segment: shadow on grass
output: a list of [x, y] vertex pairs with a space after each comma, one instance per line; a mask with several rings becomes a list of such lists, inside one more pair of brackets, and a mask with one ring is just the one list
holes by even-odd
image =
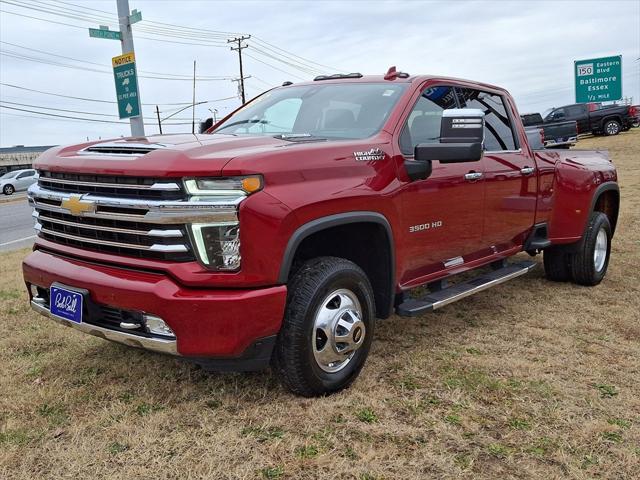
[[67, 354], [70, 358], [51, 358], [47, 366], [48, 377], [52, 379], [56, 378], [71, 388], [82, 389], [93, 397], [107, 399], [125, 399], [131, 396], [142, 398], [154, 404], [163, 404], [167, 406], [187, 400], [206, 403], [216, 396], [231, 394], [239, 399], [257, 401], [276, 396], [284, 392], [269, 369], [254, 372], [231, 373], [206, 371], [188, 360], [129, 347], [106, 341], [102, 341], [96, 345], [77, 347]]

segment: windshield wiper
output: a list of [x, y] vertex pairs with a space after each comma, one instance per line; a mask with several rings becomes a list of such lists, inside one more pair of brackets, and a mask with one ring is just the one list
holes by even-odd
[[224, 125], [217, 129], [213, 132], [211, 133], [216, 133], [229, 127], [230, 127], [243, 124], [269, 124], [270, 122], [266, 120], [261, 119], [259, 120], [252, 120], [251, 119], [247, 120], [238, 121], [225, 125]]
[[282, 134], [274, 135], [274, 138], [278, 138], [283, 140], [294, 141], [310, 141], [327, 140], [327, 138], [323, 137], [316, 136], [309, 133], [284, 133]]

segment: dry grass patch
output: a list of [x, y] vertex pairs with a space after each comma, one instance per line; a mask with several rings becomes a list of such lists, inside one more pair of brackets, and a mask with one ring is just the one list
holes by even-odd
[[0, 478], [22, 479], [43, 478], [344, 478], [365, 479], [426, 478], [636, 478], [640, 467], [640, 295], [640, 129], [611, 138], [597, 137], [581, 140], [580, 148], [607, 148], [619, 169], [622, 192], [622, 209], [609, 274], [600, 287], [590, 288], [546, 282], [541, 267], [525, 277], [417, 319], [392, 318], [379, 323], [371, 356], [359, 380], [347, 391], [323, 399], [295, 398], [280, 387], [269, 372], [241, 375], [209, 374], [178, 360], [131, 349], [80, 334], [50, 322], [29, 311], [19, 268], [26, 250], [0, 255], [0, 324], [3, 334], [0, 340]]

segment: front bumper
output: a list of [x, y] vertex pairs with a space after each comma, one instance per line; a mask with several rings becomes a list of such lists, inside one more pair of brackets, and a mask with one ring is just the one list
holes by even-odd
[[266, 358], [269, 352], [264, 349], [273, 343], [273, 338], [280, 329], [286, 301], [286, 286], [278, 286], [250, 290], [187, 288], [182, 286], [163, 273], [118, 268], [113, 266], [88, 262], [43, 251], [35, 250], [23, 262], [24, 279], [27, 284], [47, 289], [55, 282], [71, 287], [88, 290], [91, 303], [134, 312], [143, 312], [161, 317], [175, 333], [175, 339], [157, 338], [119, 331], [91, 324], [90, 317], [85, 323], [76, 324], [52, 315], [47, 306], [37, 298], [32, 298], [32, 308], [56, 321], [93, 335], [128, 345], [191, 358], [197, 361], [214, 365], [218, 358], [225, 366], [236, 359], [245, 361], [253, 351]]

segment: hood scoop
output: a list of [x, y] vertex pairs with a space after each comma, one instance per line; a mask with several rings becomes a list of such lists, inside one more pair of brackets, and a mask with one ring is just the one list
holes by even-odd
[[84, 154], [122, 155], [127, 156], [139, 156], [144, 155], [158, 149], [165, 148], [171, 145], [156, 143], [146, 143], [124, 142], [108, 142], [91, 145], [77, 153]]

